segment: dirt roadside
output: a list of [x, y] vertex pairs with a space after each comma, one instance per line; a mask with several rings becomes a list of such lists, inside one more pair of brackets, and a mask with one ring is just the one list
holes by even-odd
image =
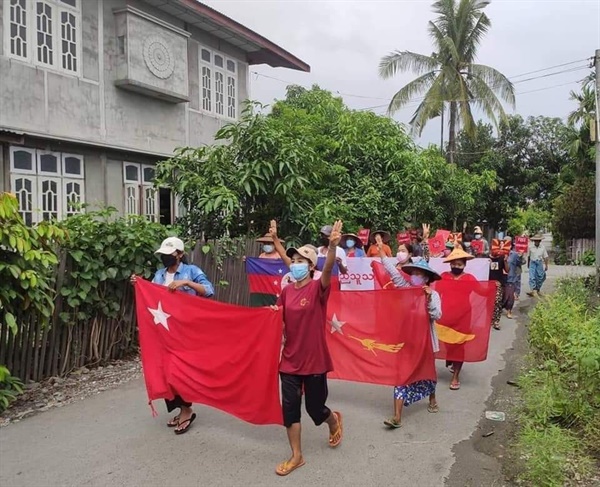
[[[504, 355], [506, 365], [492, 380], [493, 391], [486, 404], [486, 411], [500, 411], [506, 413], [506, 422], [491, 421], [482, 416], [477, 428], [469, 439], [458, 443], [453, 449], [456, 460], [446, 481], [445, 485], [449, 487], [505, 487], [519, 485], [516, 480], [518, 472], [518, 464], [510, 447], [517, 430], [514, 411], [519, 399], [518, 388], [506, 382], [516, 381], [528, 350], [527, 335], [528, 314], [535, 304], [531, 299], [515, 302], [515, 320], [508, 325], [503, 319], [503, 326], [517, 326], [516, 335], [512, 348], [508, 349]], [[496, 331], [492, 330], [493, 333], [502, 333], [502, 330]]]

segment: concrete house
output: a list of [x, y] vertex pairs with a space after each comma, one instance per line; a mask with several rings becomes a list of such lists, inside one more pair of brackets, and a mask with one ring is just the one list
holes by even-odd
[[170, 156], [175, 148], [211, 143], [216, 130], [239, 117], [242, 102], [249, 97], [249, 65], [261, 64], [309, 72], [308, 65], [269, 40], [196, 0], [0, 0], [0, 190], [17, 194], [23, 218], [30, 224], [49, 218], [63, 218], [77, 211], [79, 202], [114, 206], [123, 214], [145, 215], [149, 220], [171, 223], [178, 213], [178, 205], [168, 189], [155, 190], [152, 185], [155, 163]]

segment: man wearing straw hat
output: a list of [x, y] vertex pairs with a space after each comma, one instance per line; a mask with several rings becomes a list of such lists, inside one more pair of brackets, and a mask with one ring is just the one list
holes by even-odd
[[548, 269], [549, 256], [545, 247], [541, 244], [542, 236], [536, 233], [531, 239], [534, 245], [530, 245], [527, 259], [529, 271], [529, 279], [530, 291], [526, 294], [531, 297], [536, 296], [540, 296], [541, 287], [546, 279], [546, 273]]

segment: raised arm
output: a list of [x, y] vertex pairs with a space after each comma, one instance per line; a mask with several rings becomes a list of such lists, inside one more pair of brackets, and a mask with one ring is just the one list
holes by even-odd
[[286, 255], [286, 251], [279, 239], [277, 233], [277, 225], [275, 220], [271, 220], [270, 223], [269, 234], [273, 239], [275, 249], [287, 267], [291, 266], [291, 259]]
[[336, 261], [336, 249], [341, 239], [342, 233], [342, 221], [338, 219], [333, 226], [332, 232], [329, 237], [329, 246], [321, 276], [321, 284], [324, 289], [329, 288], [331, 281], [331, 276], [334, 265]]
[[430, 259], [430, 251], [428, 241], [430, 234], [430, 224], [422, 223], [422, 235], [423, 237], [421, 246], [423, 254], [422, 257], [428, 263]]

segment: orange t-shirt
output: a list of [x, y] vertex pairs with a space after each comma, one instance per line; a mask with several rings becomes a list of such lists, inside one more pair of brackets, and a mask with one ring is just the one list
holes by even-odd
[[[367, 253], [367, 257], [379, 257], [379, 250], [377, 245], [376, 244], [372, 244], [369, 248]], [[384, 252], [387, 257], [392, 257], [392, 253], [391, 249], [387, 244], [383, 244], [382, 248]]]

